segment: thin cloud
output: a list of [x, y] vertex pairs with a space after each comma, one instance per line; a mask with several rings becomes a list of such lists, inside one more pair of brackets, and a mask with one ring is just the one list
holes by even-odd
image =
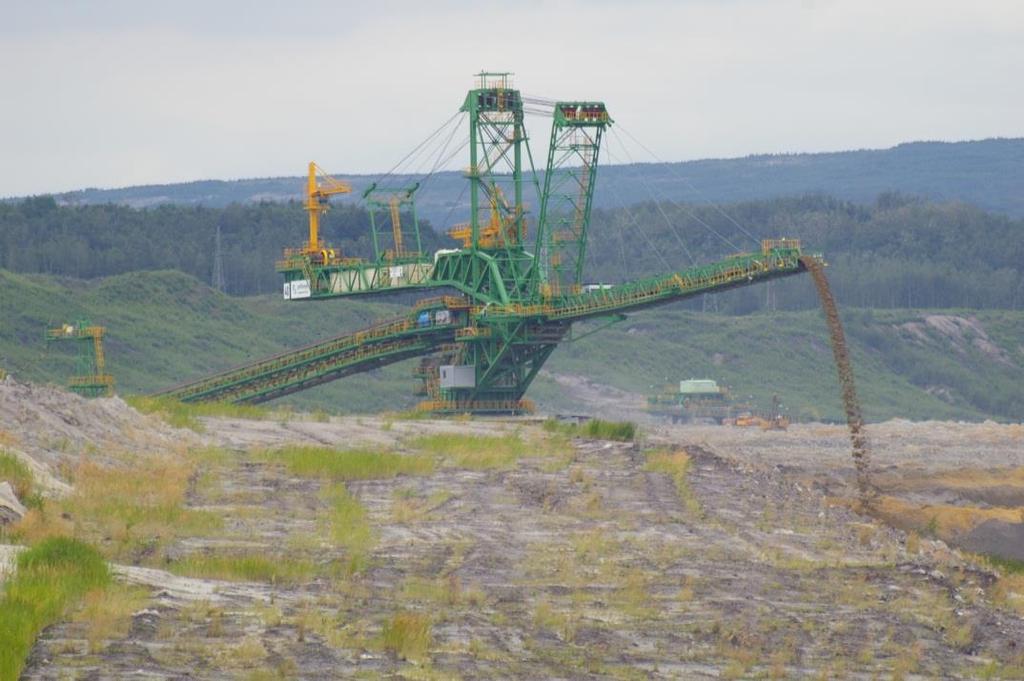
[[521, 89], [544, 96], [604, 98], [618, 121], [666, 160], [887, 146], [913, 139], [959, 139], [1021, 135], [1024, 6], [1014, 2], [869, 1], [575, 2], [516, 3], [408, 3], [178, 3], [160, 6], [122, 2], [21, 4], [0, 27], [0, 88], [7, 94], [0, 110], [0, 196], [186, 180], [299, 174], [307, 161], [314, 158], [337, 174], [385, 170], [456, 110], [474, 72], [482, 68], [512, 70]]

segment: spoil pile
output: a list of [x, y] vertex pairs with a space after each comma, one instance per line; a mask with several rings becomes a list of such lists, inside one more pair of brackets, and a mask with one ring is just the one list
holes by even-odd
[[46, 491], [57, 493], [66, 490], [66, 486], [51, 474], [64, 466], [74, 466], [85, 453], [98, 462], [107, 462], [107, 452], [160, 453], [188, 443], [193, 437], [189, 432], [171, 428], [159, 418], [140, 414], [118, 397], [86, 399], [58, 387], [24, 383], [9, 376], [0, 382], [0, 447], [17, 456], [31, 469], [36, 480]]

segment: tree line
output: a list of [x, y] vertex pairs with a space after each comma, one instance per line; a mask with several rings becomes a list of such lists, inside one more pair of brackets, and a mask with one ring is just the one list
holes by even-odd
[[[1024, 222], [959, 203], [934, 203], [896, 193], [886, 193], [869, 206], [818, 195], [716, 206], [669, 203], [644, 203], [622, 209], [594, 211], [587, 267], [595, 281], [613, 283], [719, 258], [732, 252], [758, 250], [759, 239], [784, 237], [801, 239], [805, 251], [823, 253], [829, 265], [827, 272], [842, 305], [866, 308], [980, 308], [1021, 309], [1024, 305]], [[709, 301], [692, 301], [689, 306], [743, 314], [760, 309], [806, 309], [818, 306], [813, 288], [798, 277], [762, 286], [728, 292]]]
[[[141, 210], [115, 204], [77, 206], [59, 205], [52, 197], [42, 196], [18, 202], [0, 203], [0, 267], [17, 272], [41, 273], [87, 279], [140, 270], [177, 269], [209, 283], [213, 281], [218, 227], [221, 235], [220, 253], [226, 293], [248, 295], [279, 291], [280, 276], [273, 267], [285, 248], [304, 245], [308, 235], [308, 217], [301, 203], [295, 201], [234, 204], [222, 208], [165, 204]], [[321, 220], [321, 238], [348, 256], [371, 257], [370, 214], [361, 207], [338, 203]], [[447, 237], [437, 234], [427, 222], [420, 220], [423, 248], [429, 252], [452, 244]], [[390, 238], [389, 216], [377, 215], [378, 224]], [[411, 225], [411, 215], [402, 215], [403, 226]]]
[[[760, 237], [800, 238], [806, 250], [823, 253], [830, 264], [828, 273], [842, 305], [867, 308], [989, 308], [1020, 309], [1024, 304], [1024, 222], [959, 203], [935, 203], [897, 194], [883, 194], [870, 206], [820, 195], [738, 203], [725, 206], [651, 202], [594, 211], [586, 264], [587, 282], [615, 283], [706, 262], [740, 250], [757, 250]], [[240, 295], [276, 292], [280, 282], [273, 266], [285, 246], [299, 246], [306, 237], [306, 214], [299, 202], [236, 203], [222, 208], [168, 204], [139, 209], [113, 204], [76, 206], [62, 205], [47, 196], [0, 204], [0, 266], [8, 270], [88, 279], [138, 270], [177, 269], [211, 283], [218, 226], [221, 233], [221, 259], [227, 293]], [[689, 307], [741, 314], [765, 308], [802, 309], [818, 305], [811, 286], [797, 277], [689, 302]], [[338, 204], [323, 219], [322, 236], [348, 255], [367, 257], [372, 253], [369, 213], [361, 206]], [[453, 246], [453, 242], [421, 220], [424, 251]], [[379, 216], [387, 229], [387, 216]]]

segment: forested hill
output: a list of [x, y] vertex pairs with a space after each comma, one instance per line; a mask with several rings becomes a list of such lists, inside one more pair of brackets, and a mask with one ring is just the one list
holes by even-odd
[[[283, 203], [233, 204], [222, 208], [166, 204], [143, 210], [115, 204], [76, 206], [59, 206], [52, 197], [36, 197], [16, 203], [0, 203], [0, 267], [17, 272], [51, 274], [87, 279], [134, 271], [176, 269], [210, 283], [213, 270], [218, 225], [221, 233], [221, 261], [228, 294], [256, 294], [279, 290], [280, 277], [274, 268], [284, 248], [302, 246], [308, 234], [308, 217], [301, 203]], [[321, 220], [321, 237], [348, 256], [369, 257], [372, 251], [369, 213], [357, 205], [334, 206]], [[428, 253], [455, 244], [446, 236], [440, 235], [421, 219], [422, 248]], [[411, 224], [409, 215], [403, 215], [403, 225]], [[384, 217], [384, 228], [390, 229], [389, 219]]]
[[[798, 237], [807, 251], [823, 253], [829, 264], [828, 275], [842, 305], [869, 308], [922, 308], [933, 307], [1022, 309], [1024, 302], [1024, 221], [990, 213], [962, 203], [932, 203], [898, 194], [883, 194], [870, 206], [819, 196], [812, 196], [716, 206], [647, 203], [621, 209], [594, 211], [586, 268], [591, 282], [616, 283], [696, 263], [706, 262], [734, 252], [757, 250], [760, 238]], [[819, 305], [812, 289], [790, 279], [766, 286], [741, 289], [700, 302], [725, 312], [746, 313], [761, 309], [809, 309]]]
[[[831, 264], [829, 274], [842, 305], [879, 308], [987, 308], [1020, 309], [1024, 306], [1024, 222], [959, 203], [937, 204], [895, 194], [883, 194], [870, 206], [819, 196], [709, 206], [677, 203], [643, 203], [620, 209], [599, 209], [594, 212], [586, 271], [588, 282], [615, 283], [715, 259], [740, 250], [756, 250], [762, 237], [802, 238], [806, 249], [824, 253]], [[140, 210], [118, 205], [60, 206], [51, 198], [43, 197], [0, 205], [0, 267], [10, 270], [87, 279], [139, 270], [178, 269], [210, 283], [213, 270], [217, 225], [221, 228], [223, 269], [229, 294], [277, 292], [280, 280], [273, 267], [284, 246], [300, 245], [306, 231], [306, 215], [297, 202], [233, 205], [223, 208], [169, 205]], [[812, 290], [791, 279], [765, 287], [753, 287], [690, 303], [694, 306], [712, 305], [721, 312], [747, 313], [760, 309], [805, 309], [817, 306]], [[348, 254], [366, 256], [370, 251], [368, 214], [359, 207], [344, 204], [327, 213], [323, 237]], [[428, 252], [453, 243], [425, 227], [423, 246]]]
[[[600, 207], [620, 206], [648, 200], [666, 200], [696, 202], [731, 202], [818, 193], [856, 202], [872, 202], [878, 194], [892, 190], [940, 201], [956, 200], [1017, 217], [1024, 217], [1024, 138], [943, 143], [939, 142], [913, 142], [887, 149], [805, 154], [762, 155], [731, 159], [705, 160], [666, 164], [605, 165], [601, 170], [594, 202]], [[58, 196], [60, 202], [91, 204], [113, 202], [140, 207], [166, 203], [215, 206], [271, 200], [284, 201], [301, 196], [303, 177], [281, 177], [230, 181], [207, 181], [110, 189], [87, 189]], [[457, 171], [437, 174], [417, 193], [419, 214], [440, 227], [447, 227], [454, 212], [457, 217], [465, 201], [465, 179]], [[335, 201], [353, 201], [376, 176], [344, 175], [344, 167], [330, 169], [338, 176], [350, 179], [356, 191]]]

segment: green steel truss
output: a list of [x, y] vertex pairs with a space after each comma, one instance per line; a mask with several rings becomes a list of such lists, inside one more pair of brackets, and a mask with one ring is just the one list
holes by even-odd
[[[555, 106], [541, 204], [536, 252], [538, 256], [533, 275], [541, 284], [539, 289], [544, 297], [560, 296], [563, 292], [578, 293], [582, 280], [589, 224], [601, 139], [604, 130], [611, 122], [604, 104], [600, 102], [558, 102]], [[535, 281], [533, 289], [538, 289]]]
[[470, 164], [465, 173], [470, 183], [470, 248], [479, 248], [484, 245], [481, 239], [481, 229], [491, 222], [495, 210], [503, 228], [508, 227], [507, 233], [502, 233], [496, 242], [508, 248], [520, 248], [525, 235], [525, 212], [523, 200], [523, 148], [527, 141], [524, 125], [523, 103], [521, 93], [511, 87], [511, 74], [482, 72], [478, 76], [477, 87], [467, 94], [461, 109], [469, 114], [469, 142]]
[[[425, 356], [418, 370], [425, 409], [443, 412], [468, 411], [517, 412], [529, 407], [522, 397], [546, 360], [568, 333], [573, 322], [594, 317], [614, 317], [643, 308], [802, 272], [800, 244], [784, 240], [763, 242], [761, 251], [634, 282], [589, 291], [582, 284], [588, 231], [602, 134], [611, 122], [603, 102], [569, 101], [555, 103], [534, 252], [525, 251], [528, 212], [524, 202], [524, 160], [532, 160], [523, 122], [523, 98], [506, 73], [482, 73], [462, 104], [469, 121], [470, 165], [466, 172], [470, 191], [470, 220], [449, 232], [464, 245], [429, 256], [415, 252], [381, 252], [374, 223], [375, 261], [349, 260], [322, 265], [292, 251], [277, 267], [285, 277], [285, 298], [312, 300], [413, 290], [454, 290], [462, 295], [413, 309], [406, 317], [353, 334], [341, 336], [164, 391], [179, 399], [260, 402], [416, 355]], [[446, 369], [459, 380], [441, 380]]]
[[[466, 411], [517, 412], [529, 407], [522, 399], [532, 380], [575, 321], [619, 315], [654, 306], [804, 272], [799, 244], [791, 241], [766, 242], [759, 253], [739, 255], [716, 262], [609, 288], [529, 303], [479, 305], [463, 297], [445, 297], [425, 301], [402, 317], [251, 363], [193, 382], [182, 384], [159, 393], [185, 402], [215, 400], [249, 403], [263, 402], [336, 379], [416, 356], [426, 356], [419, 370], [426, 408], [443, 412]], [[444, 388], [436, 373], [441, 366], [473, 366], [474, 386]]]
[[[421, 236], [413, 198], [421, 183], [417, 182], [408, 187], [392, 192], [384, 192], [378, 188], [377, 183], [373, 183], [362, 195], [363, 200], [369, 211], [373, 251], [375, 262], [415, 262], [424, 260], [422, 250]], [[378, 211], [388, 211], [392, 234], [383, 234], [378, 222]], [[411, 230], [401, 223], [400, 212], [407, 207], [411, 218]], [[382, 250], [382, 243], [390, 243], [391, 248]], [[408, 236], [413, 237], [413, 243], [408, 243]], [[414, 242], [415, 248], [411, 248]]]
[[72, 324], [64, 324], [59, 327], [46, 330], [45, 335], [46, 342], [59, 341], [73, 341], [77, 348], [75, 374], [68, 378], [68, 389], [86, 398], [114, 396], [114, 378], [106, 372], [105, 357], [103, 346], [104, 327], [92, 325], [87, 319], [81, 319]]
[[382, 322], [356, 332], [342, 335], [236, 367], [195, 381], [183, 383], [154, 394], [172, 398], [183, 402], [224, 401], [255, 404], [280, 397], [349, 375], [434, 351], [438, 345], [452, 340], [460, 322], [465, 324], [466, 308], [449, 303], [453, 309], [447, 323], [418, 324], [416, 318], [425, 313], [429, 315], [436, 309], [449, 309], [439, 300], [435, 303], [413, 310], [409, 315]]

